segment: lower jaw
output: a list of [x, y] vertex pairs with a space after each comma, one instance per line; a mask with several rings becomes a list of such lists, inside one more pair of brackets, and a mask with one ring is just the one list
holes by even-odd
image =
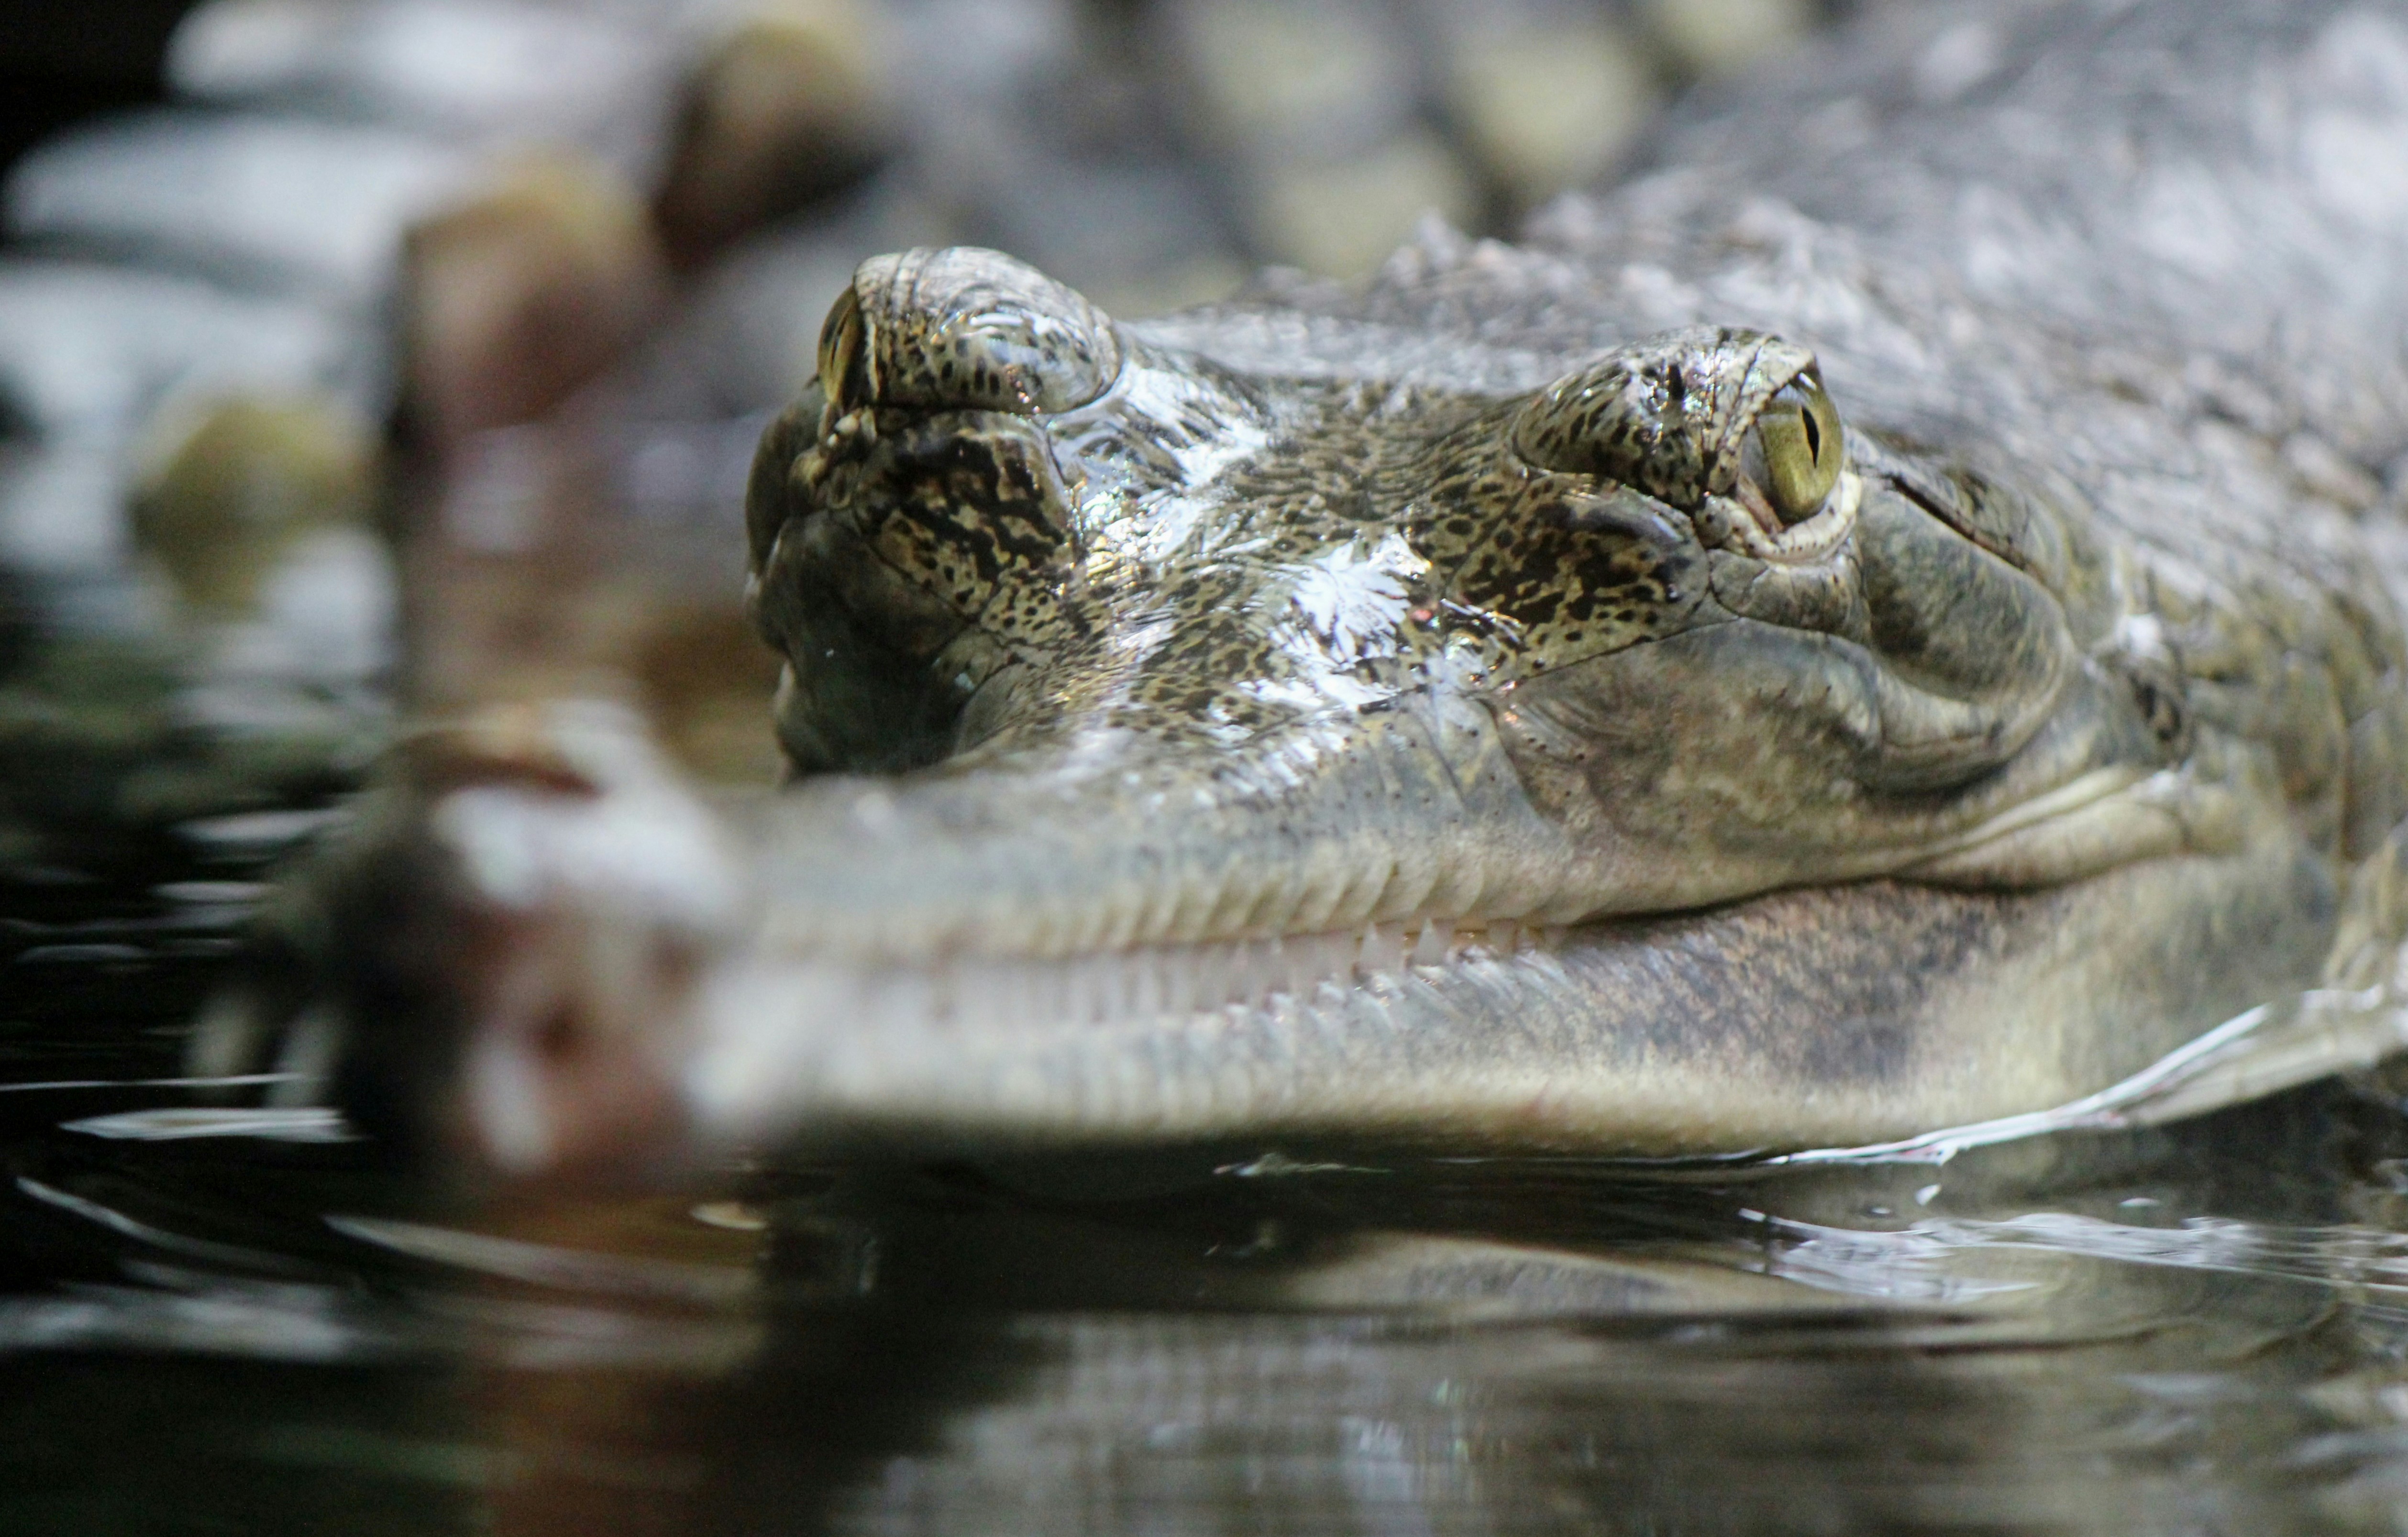
[[1138, 1026], [1168, 1017], [1275, 1008], [1338, 989], [1561, 948], [1574, 931], [1507, 920], [1430, 918], [1404, 923], [1374, 922], [1354, 930], [1247, 940], [1157, 945], [1062, 959], [963, 956], [913, 964], [810, 966], [844, 1002], [830, 1003], [862, 1032], [928, 1026], [963, 1032]]
[[695, 1048], [678, 1064], [698, 1152], [723, 1154], [784, 1144], [801, 1148], [1002, 1153], [1183, 1143], [1230, 1146], [1369, 1139], [1464, 1151], [1550, 1151], [1663, 1157], [1873, 1138], [1911, 1129], [1923, 1111], [1886, 1091], [1884, 1066], [1859, 1065], [1842, 1084], [1798, 1084], [1770, 1054], [1665, 1046], [1692, 1011], [1721, 1006], [1683, 967], [1745, 968], [1745, 958], [1713, 957], [1716, 931], [1762, 902], [1713, 913], [1556, 928], [1442, 920], [1262, 941], [1154, 946], [1066, 961], [962, 959], [939, 966], [846, 969], [824, 961], [748, 961], [721, 976], [697, 1008]]
[[1303, 1119], [1316, 1097], [1342, 1122], [1351, 1119], [1322, 1069], [1297, 1061], [1291, 1084], [1232, 1089], [1257, 1073], [1266, 1046], [1315, 1034], [1312, 1019], [1394, 1007], [1408, 995], [1479, 976], [1553, 971], [1558, 955], [1581, 943], [1579, 932], [1504, 921], [1429, 920], [1277, 938], [1143, 946], [1057, 961], [965, 955], [914, 964], [848, 965], [824, 957], [742, 956], [706, 980], [669, 1072], [681, 1085], [700, 1153], [725, 1153], [772, 1143], [1059, 1146], [1186, 1138], [1264, 1120], [1236, 1102], [1293, 1096]]
[[[2007, 896], [1876, 882], [1780, 892], [1713, 910], [1555, 929], [1445, 923], [1243, 944], [1156, 947], [1070, 961], [963, 961], [935, 968], [849, 969], [821, 959], [749, 956], [714, 972], [693, 1005], [690, 1037], [665, 1065], [678, 1083], [698, 1151], [872, 1147], [916, 1156], [1179, 1143], [1260, 1146], [1398, 1140], [1465, 1153], [1541, 1151], [1651, 1157], [1854, 1145], [2057, 1104], [2103, 1087], [2275, 992], [2312, 984], [2326, 937], [2288, 861], [2200, 861], [2181, 884], [2188, 894], [2163, 913], [2170, 944], [2137, 949], [2067, 937], [2114, 933], [2170, 868], [2156, 862], [2052, 891]], [[2239, 890], [2262, 924], [2263, 948], [2214, 947]]]

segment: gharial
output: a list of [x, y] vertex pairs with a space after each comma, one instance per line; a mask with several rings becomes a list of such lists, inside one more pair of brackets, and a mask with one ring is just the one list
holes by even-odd
[[1235, 303], [1126, 324], [1004, 254], [928, 249], [866, 262], [826, 321], [816, 384], [766, 434], [748, 500], [752, 612], [788, 664], [775, 711], [796, 781], [739, 823], [689, 793], [616, 716], [573, 706], [429, 737], [352, 834], [300, 879], [250, 989], [203, 1033], [214, 1061], [284, 1024], [287, 1054], [359, 1112], [520, 1173], [661, 1160], [787, 1139], [930, 1150], [1397, 1136], [1440, 1146], [1664, 1154], [1858, 1143], [2048, 1105], [2098, 1089], [2257, 1003], [2323, 983], [2383, 983], [2399, 939], [2408, 715], [2401, 605], [2408, 576], [2408, 6], [2332, 0], [2063, 0], [1883, 20], [1718, 95], [1660, 135], [1643, 175], [1546, 208], [1514, 247], [1430, 229], [1362, 287], [1273, 281]]

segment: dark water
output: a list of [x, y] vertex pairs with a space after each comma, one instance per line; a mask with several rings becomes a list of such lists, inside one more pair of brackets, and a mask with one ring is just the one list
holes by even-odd
[[216, 837], [106, 879], [10, 885], [1, 974], [0, 1532], [1398, 1532], [2395, 1531], [2408, 1522], [2408, 1133], [2394, 1108], [2329, 1084], [2154, 1131], [2072, 1134], [1971, 1151], [1943, 1165], [1652, 1169], [1584, 1162], [1469, 1162], [1329, 1148], [1034, 1166], [744, 1170], [681, 1198], [474, 1209], [393, 1173], [306, 1112], [229, 1122], [176, 1076], [180, 1031], [223, 953], [275, 840]]

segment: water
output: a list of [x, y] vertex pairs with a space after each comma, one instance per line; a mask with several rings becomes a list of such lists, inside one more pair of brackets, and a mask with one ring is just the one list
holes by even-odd
[[1966, 1149], [1946, 1161], [1649, 1168], [1576, 1160], [1462, 1161], [1369, 1147], [1020, 1164], [748, 1169], [680, 1197], [480, 1204], [395, 1172], [312, 1112], [234, 1113], [177, 1077], [180, 1029], [216, 970], [271, 849], [186, 841], [183, 854], [103, 881], [9, 889], [0, 1096], [0, 1532], [2385, 1532], [2408, 1528], [2408, 1125], [2387, 1103], [2329, 1081], [2169, 1127], [2076, 1131]]

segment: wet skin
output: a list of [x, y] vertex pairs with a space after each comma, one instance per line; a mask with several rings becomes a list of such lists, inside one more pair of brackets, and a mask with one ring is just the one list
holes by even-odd
[[[706, 809], [615, 716], [573, 708], [473, 723], [405, 754], [380, 808], [294, 896], [300, 968], [224, 1014], [215, 1050], [299, 1009], [298, 1058], [372, 1112], [515, 1173], [666, 1161], [773, 1142], [982, 1148], [1380, 1136], [1440, 1145], [1661, 1154], [1866, 1142], [2074, 1099], [2268, 997], [2389, 975], [2408, 716], [2383, 467], [2408, 447], [2401, 181], [2302, 179], [2294, 165], [2340, 127], [2401, 128], [2396, 105], [2337, 88], [2373, 42], [2408, 50], [2400, 17], [2333, 7], [2160, 6], [2004, 21], [1989, 95], [1907, 99], [1928, 35], [1869, 36], [1672, 135], [1659, 174], [1543, 216], [1526, 249], [1427, 235], [1361, 292], [1292, 287], [1217, 309], [1126, 325], [1010, 257], [964, 248], [872, 259], [828, 319], [817, 383], [766, 435], [748, 500], [751, 605], [787, 666], [776, 714], [796, 782], [742, 816]], [[2238, 213], [2165, 236], [2162, 197], [2204, 177]], [[2291, 114], [2252, 138], [2232, 121], [2243, 83]], [[2341, 248], [2272, 250], [2250, 233], [2289, 220]], [[1999, 146], [2001, 114], [2053, 111], [2062, 131]], [[2373, 133], [2352, 164], [2402, 166], [2408, 137]], [[2177, 60], [2172, 93], [2120, 64]], [[2083, 237], [2041, 240], [2043, 211]]]

